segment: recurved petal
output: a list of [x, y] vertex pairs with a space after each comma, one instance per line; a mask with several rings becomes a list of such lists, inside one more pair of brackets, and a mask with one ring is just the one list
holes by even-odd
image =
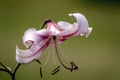
[[47, 29], [38, 30], [38, 32], [35, 28], [32, 28], [28, 29], [25, 33], [23, 37], [23, 41], [24, 45], [28, 48], [30, 46], [34, 43], [36, 44], [40, 44], [38, 43], [40, 42], [44, 39], [48, 38], [50, 35], [50, 31], [46, 30]]
[[36, 44], [32, 45], [33, 46], [29, 49], [25, 50], [19, 49], [20, 48], [16, 47], [16, 61], [19, 63], [25, 64], [35, 60], [39, 58], [39, 57], [42, 53], [47, 47], [49, 45], [50, 41], [49, 39], [44, 39], [46, 40], [43, 40], [41, 44], [37, 45]]
[[58, 34], [59, 33], [63, 30], [59, 25], [52, 21], [53, 22], [49, 22], [47, 25], [47, 30], [51, 31], [51, 34], [54, 35]]
[[36, 56], [28, 57], [24, 57], [19, 54], [24, 53], [25, 53], [25, 54], [29, 52], [30, 53], [32, 52], [29, 50], [22, 50], [18, 48], [16, 50], [16, 60], [18, 63], [25, 64], [30, 63], [30, 62], [35, 60], [36, 58]]
[[76, 18], [77, 22], [77, 24], [78, 24], [80, 28], [79, 33], [80, 31], [80, 35], [88, 37], [87, 36], [91, 33], [92, 29], [93, 28], [90, 28], [87, 20], [85, 16], [79, 13], [72, 13], [74, 14], [69, 14], [69, 16], [74, 16]]
[[93, 28], [88, 28], [88, 30], [84, 33], [79, 34], [82, 36], [88, 37], [90, 34]]
[[58, 34], [57, 36], [59, 36], [58, 39], [60, 43], [66, 40], [66, 39], [70, 37], [77, 36], [79, 35], [79, 26], [75, 23], [74, 22], [73, 27], [66, 29]]
[[67, 29], [73, 27], [72, 24], [69, 23], [64, 21], [59, 21], [57, 24], [63, 29]]

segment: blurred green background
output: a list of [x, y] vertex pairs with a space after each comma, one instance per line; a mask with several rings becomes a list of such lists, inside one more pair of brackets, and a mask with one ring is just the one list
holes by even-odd
[[[70, 80], [120, 80], [120, 8], [120, 1], [114, 0], [108, 1], [110, 0], [0, 0], [0, 62], [14, 69], [15, 65], [16, 65], [15, 54], [16, 45], [17, 45], [22, 48], [24, 48], [24, 46], [22, 42], [22, 38], [26, 29], [33, 27], [39, 29], [40, 27], [43, 23], [45, 19], [51, 19], [57, 22], [62, 20], [67, 21], [72, 23], [76, 21], [73, 17], [69, 17], [67, 13], [72, 13], [76, 12], [84, 14], [88, 20], [90, 25], [93, 29], [92, 34], [87, 38], [79, 37], [75, 37], [68, 40], [61, 45], [62, 49], [64, 53], [63, 54], [67, 55], [70, 59], [71, 60], [75, 61], [78, 66], [79, 66], [79, 70], [75, 71], [71, 73], [63, 68], [62, 68], [60, 72], [53, 76], [54, 75], [50, 75], [54, 65], [54, 63], [51, 56], [48, 63], [48, 65], [44, 68], [43, 73], [43, 77], [44, 78], [40, 79], [39, 72], [39, 64], [35, 63], [35, 62], [27, 65], [23, 65], [18, 71], [16, 75], [16, 80]], [[10, 80], [10, 76], [4, 72], [0, 72], [0, 80]], [[44, 52], [42, 56], [40, 58], [41, 62], [44, 64], [46, 60], [45, 58], [48, 54], [49, 50]]]

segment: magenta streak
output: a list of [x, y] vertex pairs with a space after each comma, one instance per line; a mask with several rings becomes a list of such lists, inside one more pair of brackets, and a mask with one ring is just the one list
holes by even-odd
[[66, 37], [70, 37], [78, 32], [80, 30], [77, 30], [77, 31], [71, 34], [62, 36], [64, 38], [60, 39], [60, 41], [64, 41], [68, 38]]
[[39, 34], [36, 36], [41, 36], [42, 38], [42, 40], [48, 38], [49, 37], [48, 33], [46, 37], [46, 35], [39, 35]]
[[30, 56], [28, 56], [28, 58], [34, 56], [40, 52], [40, 51], [44, 49], [49, 45], [50, 41], [49, 39], [44, 45], [45, 46], [43, 46], [37, 51], [32, 55]]
[[59, 31], [63, 31], [64, 29], [59, 28], [60, 26], [55, 23], [53, 23], [55, 26]]

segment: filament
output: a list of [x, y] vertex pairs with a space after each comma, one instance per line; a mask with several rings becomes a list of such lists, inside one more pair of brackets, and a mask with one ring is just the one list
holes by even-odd
[[46, 61], [44, 65], [45, 68], [47, 64], [50, 57], [51, 48], [50, 51], [49, 50], [48, 55]]
[[40, 75], [42, 79], [42, 67], [40, 67]]
[[70, 62], [71, 66], [72, 67], [67, 67], [67, 66], [63, 64], [62, 59], [61, 61], [60, 57], [58, 53], [58, 50], [56, 40], [56, 36], [53, 36], [53, 41], [54, 39], [53, 43], [54, 41], [54, 45], [56, 53], [57, 56], [59, 61], [63, 67], [71, 71], [72, 73], [73, 70], [77, 70], [78, 68], [75, 64], [74, 62]]
[[55, 47], [52, 47], [53, 53], [52, 51], [53, 56], [52, 54], [53, 58], [53, 59], [55, 66], [57, 64], [55, 58], [56, 58], [55, 53]]
[[36, 61], [40, 64], [42, 63], [37, 59]]
[[[69, 64], [67, 61], [71, 60], [64, 54], [63, 53], [63, 52], [60, 46], [57, 46], [60, 48], [58, 48], [60, 52], [60, 55], [59, 55], [63, 61], [67, 64]], [[66, 59], [66, 60], [65, 61], [65, 59]]]

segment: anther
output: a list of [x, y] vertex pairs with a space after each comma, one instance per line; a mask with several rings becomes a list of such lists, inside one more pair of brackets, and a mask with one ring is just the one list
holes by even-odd
[[56, 36], [54, 34], [53, 36], [53, 40], [56, 40]]
[[52, 22], [52, 20], [48, 19], [46, 20], [45, 21], [42, 26], [41, 29], [43, 29], [46, 24], [50, 22]]
[[58, 72], [60, 71], [60, 66], [59, 66], [52, 71], [52, 75], [54, 75]]
[[71, 73], [73, 70], [77, 70], [78, 69], [78, 65], [77, 67], [74, 62], [70, 62], [71, 64]]
[[40, 76], [42, 79], [42, 67], [40, 67]]
[[40, 64], [42, 63], [37, 59], [36, 62], [38, 62]]

